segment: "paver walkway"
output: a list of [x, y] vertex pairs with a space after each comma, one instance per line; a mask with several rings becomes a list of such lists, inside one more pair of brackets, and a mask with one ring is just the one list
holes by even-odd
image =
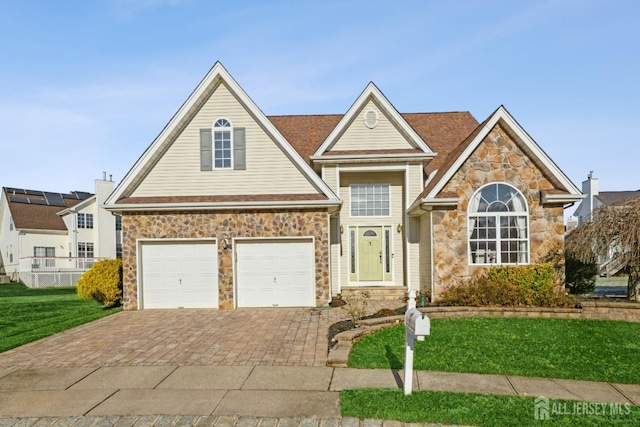
[[[299, 308], [268, 308], [264, 309], [210, 310], [157, 310], [125, 311], [0, 354], [0, 369], [8, 368], [139, 366], [325, 366], [327, 361], [327, 332], [330, 325], [349, 317], [344, 308], [318, 310]], [[398, 301], [371, 301], [368, 312], [372, 313], [382, 308], [398, 308], [404, 304]]]

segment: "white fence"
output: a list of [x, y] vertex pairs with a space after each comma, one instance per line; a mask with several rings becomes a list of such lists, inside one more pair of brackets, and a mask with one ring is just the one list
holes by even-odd
[[26, 257], [20, 259], [20, 271], [19, 273], [20, 281], [29, 287], [37, 288], [42, 287], [69, 286], [75, 286], [81, 275], [98, 261], [105, 258], [52, 257]]

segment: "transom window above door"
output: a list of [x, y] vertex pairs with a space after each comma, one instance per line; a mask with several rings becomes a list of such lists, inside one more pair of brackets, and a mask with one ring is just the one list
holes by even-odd
[[355, 217], [360, 216], [390, 216], [390, 211], [389, 192], [390, 184], [355, 184], [350, 186], [351, 198], [351, 216]]

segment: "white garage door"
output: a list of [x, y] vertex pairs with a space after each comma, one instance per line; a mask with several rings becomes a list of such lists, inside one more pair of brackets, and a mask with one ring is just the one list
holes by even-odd
[[242, 241], [236, 241], [236, 251], [237, 307], [284, 307], [315, 306], [314, 253], [312, 240], [276, 240]]
[[218, 276], [217, 245], [212, 242], [146, 242], [141, 245], [142, 265], [142, 308], [218, 308]]

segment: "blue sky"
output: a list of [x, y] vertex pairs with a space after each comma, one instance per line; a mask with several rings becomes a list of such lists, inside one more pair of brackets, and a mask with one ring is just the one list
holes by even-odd
[[120, 180], [218, 59], [267, 115], [344, 113], [370, 81], [374, 81], [400, 112], [469, 111], [481, 122], [502, 103], [578, 187], [592, 169], [600, 180], [600, 190], [640, 190], [640, 46], [640, 2], [619, 0], [481, 1], [240, 1], [174, 0], [16, 1], [0, 0], [0, 185], [54, 191], [93, 190], [93, 181], [105, 172]]

